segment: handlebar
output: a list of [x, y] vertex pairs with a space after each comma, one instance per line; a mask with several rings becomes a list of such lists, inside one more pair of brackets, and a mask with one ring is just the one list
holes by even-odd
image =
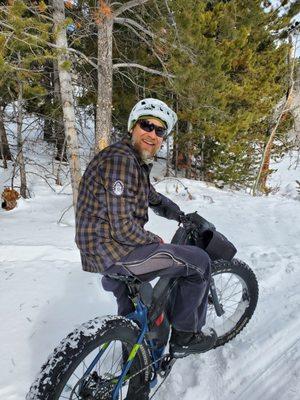
[[197, 213], [197, 210], [196, 212], [187, 214], [181, 213], [183, 214], [179, 216], [180, 224], [182, 224], [185, 230], [189, 232], [196, 229], [199, 231], [208, 230], [216, 230], [215, 226]]

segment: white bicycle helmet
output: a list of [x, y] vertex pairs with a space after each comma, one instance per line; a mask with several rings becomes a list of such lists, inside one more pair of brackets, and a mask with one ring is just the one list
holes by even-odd
[[129, 132], [135, 123], [140, 117], [145, 116], [149, 117], [150, 116], [158, 118], [166, 124], [167, 132], [169, 135], [177, 121], [177, 117], [176, 113], [163, 102], [157, 99], [151, 98], [147, 98], [138, 102], [133, 108], [129, 116], [128, 123], [128, 130]]

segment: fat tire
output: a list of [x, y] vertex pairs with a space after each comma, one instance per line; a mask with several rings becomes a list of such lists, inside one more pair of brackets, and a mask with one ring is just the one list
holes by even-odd
[[258, 282], [254, 273], [248, 265], [244, 262], [238, 259], [233, 259], [232, 261], [218, 260], [212, 262], [212, 276], [222, 273], [231, 273], [241, 277], [244, 281], [247, 287], [249, 299], [249, 305], [239, 320], [234, 327], [227, 333], [219, 337], [218, 338], [214, 348], [222, 346], [231, 340], [239, 334], [249, 322], [255, 310], [257, 304], [259, 292]]
[[[96, 318], [83, 324], [63, 339], [59, 345], [50, 356], [42, 368], [25, 399], [28, 400], [55, 400], [59, 399], [61, 393], [72, 373], [87, 355], [100, 345], [108, 341], [119, 340], [132, 346], [136, 343], [139, 332], [138, 326], [133, 322], [123, 317], [115, 316], [109, 317]], [[150, 359], [149, 352], [145, 343], [143, 343], [136, 355], [135, 364], [135, 368], [143, 371], [134, 378], [139, 380], [140, 386], [149, 381], [151, 372], [150, 368], [145, 367], [150, 364]], [[143, 395], [143, 399], [149, 398]]]

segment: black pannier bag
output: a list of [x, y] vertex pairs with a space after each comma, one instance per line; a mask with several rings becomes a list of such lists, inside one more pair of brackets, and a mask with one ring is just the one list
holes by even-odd
[[192, 223], [196, 225], [197, 229], [193, 231], [193, 235], [181, 227], [177, 230], [172, 241], [172, 243], [196, 245], [206, 251], [212, 260], [216, 260], [221, 259], [231, 261], [236, 254], [237, 250], [233, 244], [222, 234], [216, 230], [215, 226], [196, 213], [187, 214]]

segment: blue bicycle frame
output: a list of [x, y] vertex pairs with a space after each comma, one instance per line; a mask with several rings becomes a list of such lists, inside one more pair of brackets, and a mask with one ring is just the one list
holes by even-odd
[[[139, 325], [141, 331], [137, 341], [133, 347], [124, 366], [115, 388], [113, 392], [112, 400], [118, 400], [118, 394], [122, 386], [125, 377], [133, 362], [135, 356], [146, 335], [149, 331], [148, 324], [148, 309], [139, 298], [137, 301], [135, 308], [135, 311], [127, 315], [126, 318], [131, 320], [135, 322]], [[161, 357], [164, 351], [164, 347], [156, 349], [152, 339], [147, 339], [147, 343], [148, 342], [154, 369], [154, 375], [150, 382], [150, 386], [153, 387], [157, 384], [157, 371], [159, 367], [158, 361]]]

